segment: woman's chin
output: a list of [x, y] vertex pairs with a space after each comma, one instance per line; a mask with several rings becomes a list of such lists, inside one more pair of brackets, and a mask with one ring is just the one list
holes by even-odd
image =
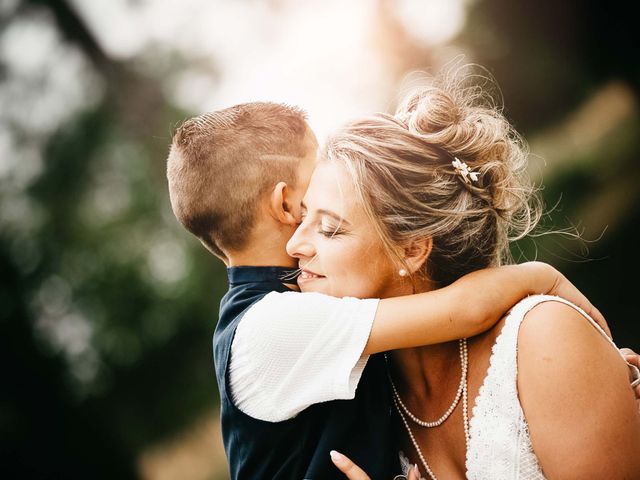
[[300, 286], [300, 291], [304, 293], [304, 292], [309, 293], [311, 292], [316, 293], [320, 293], [328, 295], [333, 295], [328, 291], [318, 286], [304, 285], [306, 286]]
[[313, 292], [329, 294], [328, 291], [328, 287], [326, 283], [326, 277], [318, 277], [306, 278], [298, 277], [297, 282], [301, 292]]

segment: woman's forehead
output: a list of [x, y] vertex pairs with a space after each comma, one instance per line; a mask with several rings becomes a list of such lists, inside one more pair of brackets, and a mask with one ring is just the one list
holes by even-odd
[[316, 167], [313, 174], [307, 191], [304, 200], [306, 205], [309, 210], [317, 210], [321, 209], [330, 210], [345, 218], [357, 215], [358, 206], [356, 201], [355, 190], [351, 179], [345, 167], [337, 162], [329, 162], [325, 161], [319, 163]]

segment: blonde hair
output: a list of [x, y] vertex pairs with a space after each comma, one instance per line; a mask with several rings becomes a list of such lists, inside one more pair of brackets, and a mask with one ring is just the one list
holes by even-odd
[[305, 155], [307, 146], [305, 142], [307, 131], [306, 117], [304, 111], [291, 106], [273, 103], [254, 102], [235, 106], [189, 119], [179, 126], [174, 135], [167, 163], [167, 175], [172, 208], [177, 219], [213, 253], [223, 259], [227, 251], [238, 251], [245, 247], [254, 224], [257, 208], [262, 197], [280, 181], [285, 181], [292, 189], [296, 186], [298, 160]]
[[[325, 161], [341, 162], [351, 175], [358, 199], [374, 224], [390, 256], [399, 263], [404, 264], [401, 247], [416, 239], [431, 238], [434, 245], [422, 272], [438, 286], [444, 286], [469, 272], [510, 261], [509, 242], [526, 236], [536, 226], [541, 214], [541, 204], [525, 173], [528, 153], [525, 143], [488, 96], [479, 87], [468, 84], [470, 76], [432, 78], [429, 84], [410, 92], [399, 105], [395, 115], [379, 114], [353, 121], [331, 138], [325, 148]], [[468, 184], [456, 173], [451, 163], [456, 157], [480, 174], [478, 183]]]

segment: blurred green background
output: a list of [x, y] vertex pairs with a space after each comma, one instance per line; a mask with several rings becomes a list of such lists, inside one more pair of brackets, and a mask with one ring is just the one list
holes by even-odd
[[219, 300], [227, 287], [223, 267], [176, 223], [169, 207], [165, 176], [165, 160], [173, 126], [192, 114], [249, 100], [285, 101], [306, 107], [321, 138], [348, 118], [378, 110], [390, 110], [407, 72], [416, 69], [434, 71], [457, 56], [485, 66], [498, 82], [507, 115], [531, 144], [531, 175], [544, 186], [547, 228], [578, 228], [583, 242], [556, 235], [526, 240], [513, 247], [518, 260], [538, 258], [559, 267], [606, 315], [618, 344], [640, 350], [636, 274], [640, 266], [637, 241], [640, 230], [639, 49], [637, 22], [623, 2], [468, 0], [241, 1], [225, 0], [152, 1], [136, 0], [3, 0], [0, 4], [0, 326], [0, 474], [5, 478], [77, 478], [214, 479], [227, 477], [217, 420], [211, 341]]

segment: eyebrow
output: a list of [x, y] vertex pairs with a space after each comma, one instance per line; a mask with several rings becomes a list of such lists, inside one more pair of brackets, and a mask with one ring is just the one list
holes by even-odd
[[[336, 220], [342, 224], [348, 226], [352, 225], [349, 221], [341, 217], [341, 216], [334, 212], [329, 210], [323, 209], [319, 209], [315, 211], [321, 215], [326, 215]], [[301, 208], [305, 210], [308, 210], [306, 204], [303, 202], [301, 202]]]

